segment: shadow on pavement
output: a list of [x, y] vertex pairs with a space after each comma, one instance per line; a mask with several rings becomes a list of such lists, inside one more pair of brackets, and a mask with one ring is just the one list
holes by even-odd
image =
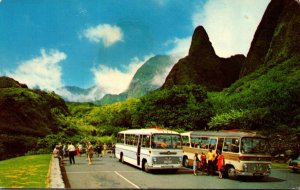
[[268, 176], [268, 177], [259, 178], [251, 177], [238, 177], [237, 180], [241, 182], [282, 182], [287, 180], [285, 180], [273, 177]]
[[66, 174], [66, 171], [64, 166], [60, 166], [62, 176], [65, 186], [65, 188], [71, 188], [68, 178]]

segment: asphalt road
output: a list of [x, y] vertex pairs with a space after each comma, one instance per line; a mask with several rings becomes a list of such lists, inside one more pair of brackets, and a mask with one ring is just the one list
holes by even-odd
[[207, 189], [211, 188], [216, 189], [272, 189], [276, 188], [281, 189], [288, 189], [295, 188], [300, 190], [300, 173], [293, 173], [287, 169], [277, 170], [273, 169], [271, 175], [261, 180], [249, 178], [242, 178], [237, 180], [225, 179], [219, 179], [218, 176], [208, 176], [202, 175], [194, 176], [192, 170], [187, 168], [183, 168], [174, 174], [166, 172], [147, 173], [137, 168], [127, 164], [121, 164], [118, 160], [107, 155], [106, 157], [95, 157], [92, 165], [89, 166], [85, 156], [75, 157], [76, 163], [75, 165], [70, 165], [67, 159], [64, 160], [64, 167], [61, 169], [64, 177], [66, 188], [98, 188], [108, 189], [112, 188], [137, 189], [153, 188], [164, 189]]

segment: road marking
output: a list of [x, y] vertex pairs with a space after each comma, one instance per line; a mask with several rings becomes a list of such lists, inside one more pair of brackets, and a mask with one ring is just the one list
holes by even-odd
[[140, 187], [136, 185], [126, 178], [120, 174], [116, 171], [114, 172], [121, 177], [129, 183], [135, 187], [135, 188], [140, 189]]

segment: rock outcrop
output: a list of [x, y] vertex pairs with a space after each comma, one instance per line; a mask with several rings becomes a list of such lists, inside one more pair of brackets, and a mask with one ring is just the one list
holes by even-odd
[[295, 55], [299, 54], [300, 50], [300, 33], [299, 35], [300, 27], [300, 5], [299, 1], [295, 0], [272, 0], [268, 6], [258, 27], [256, 31], [249, 51], [247, 55], [246, 61], [241, 70], [240, 77], [241, 78], [246, 75], [251, 73], [257, 69], [262, 65], [267, 65], [269, 61], [279, 63], [284, 60]]
[[188, 56], [179, 60], [174, 66], [167, 77], [165, 83], [163, 84], [163, 88], [167, 88], [174, 85], [191, 84], [198, 84], [206, 86], [210, 90], [215, 90], [219, 91], [228, 86], [237, 80], [240, 72], [241, 67], [245, 58], [245, 55], [235, 55], [229, 58], [221, 58], [217, 56], [207, 34], [205, 30], [202, 26], [198, 26], [195, 30], [193, 35], [191, 44]]

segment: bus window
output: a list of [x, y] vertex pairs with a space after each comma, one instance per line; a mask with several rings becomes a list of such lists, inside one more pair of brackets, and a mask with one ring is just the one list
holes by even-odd
[[149, 148], [150, 146], [150, 136], [148, 135], [143, 135], [142, 138], [142, 147], [144, 147]]
[[242, 153], [253, 154], [267, 154], [269, 153], [268, 144], [267, 140], [262, 138], [252, 138], [244, 137], [246, 138], [242, 138], [241, 147], [241, 151]]
[[138, 146], [139, 139], [139, 135], [134, 135], [133, 138], [133, 144], [134, 146]]
[[224, 139], [225, 138], [218, 138], [217, 149], [219, 152], [222, 152], [223, 145]]
[[130, 134], [126, 134], [125, 137], [125, 143], [128, 145], [133, 145], [134, 139], [134, 135]]
[[239, 139], [237, 138], [225, 138], [225, 142], [224, 144], [223, 151], [225, 151], [237, 153], [239, 152]]
[[124, 134], [121, 133], [117, 135], [117, 143], [125, 144], [124, 143]]
[[217, 139], [213, 138], [210, 138], [209, 143], [209, 149], [215, 150], [216, 149]]
[[191, 137], [191, 147], [195, 148], [199, 148], [199, 138], [197, 137]]
[[204, 149], [208, 149], [209, 140], [208, 137], [201, 137], [200, 140], [200, 148]]
[[190, 146], [189, 139], [189, 137], [187, 136], [182, 136], [183, 146]]
[[180, 135], [166, 134], [155, 134], [153, 135], [152, 136], [151, 147], [154, 148], [174, 148], [178, 149], [182, 148], [181, 145], [181, 137]]

